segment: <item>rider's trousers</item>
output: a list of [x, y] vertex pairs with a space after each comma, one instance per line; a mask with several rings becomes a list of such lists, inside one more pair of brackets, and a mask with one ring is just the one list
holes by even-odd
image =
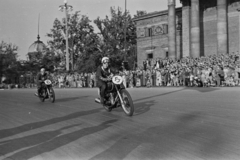
[[97, 85], [100, 89], [100, 96], [103, 97], [105, 96], [106, 84], [107, 83], [103, 81], [99, 81], [98, 80]]

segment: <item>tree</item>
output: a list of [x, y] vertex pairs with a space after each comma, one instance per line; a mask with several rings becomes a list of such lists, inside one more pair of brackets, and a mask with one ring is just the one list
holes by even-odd
[[43, 57], [43, 53], [41, 52], [31, 52], [27, 53], [27, 55], [29, 59], [30, 62], [34, 62], [38, 63], [41, 62], [41, 61]]
[[44, 66], [48, 71], [53, 72], [56, 68], [57, 70], [57, 65], [58, 67], [60, 60], [61, 62], [61, 57], [59, 55], [55, 55], [55, 53], [50, 51], [51, 50], [47, 50], [45, 54], [44, 53], [43, 58], [41, 62], [41, 66]]
[[[85, 66], [86, 64], [86, 60], [90, 57], [92, 57], [90, 55], [95, 53], [98, 49], [97, 46], [99, 39], [98, 35], [94, 32], [93, 26], [89, 24], [91, 22], [87, 16], [83, 15], [81, 15], [79, 11], [78, 11], [73, 14], [70, 14], [68, 18], [69, 42], [69, 50], [70, 56], [73, 52], [73, 59], [75, 60], [74, 64], [74, 68], [78, 70], [83, 68], [80, 66]], [[47, 35], [47, 36], [52, 39], [48, 41], [48, 44], [51, 51], [60, 55], [62, 61], [65, 61], [65, 53], [66, 49], [65, 44], [65, 38], [66, 28], [65, 30], [66, 19], [62, 19], [62, 21], [56, 19], [54, 22], [53, 28], [51, 30]]]
[[3, 76], [7, 77], [7, 81], [10, 82], [17, 76], [18, 76], [18, 67], [19, 63], [17, 61], [17, 53], [18, 47], [15, 45], [11, 43], [7, 43], [3, 41], [0, 44], [0, 76], [1, 80]]
[[[111, 16], [109, 18], [107, 15], [105, 19], [101, 19], [98, 17], [94, 22], [97, 26], [100, 32], [99, 34], [101, 37], [103, 42], [101, 46], [101, 50], [103, 51], [104, 55], [108, 56], [112, 59], [111, 60], [116, 67], [119, 67], [124, 59], [125, 54], [127, 54], [127, 57], [132, 57], [133, 59], [134, 60], [129, 60], [131, 59], [127, 58], [128, 61], [135, 61], [134, 56], [132, 56], [132, 52], [134, 49], [136, 45], [136, 28], [131, 16], [128, 11], [126, 14], [120, 9], [121, 8], [115, 9], [111, 7], [110, 12]], [[126, 53], [124, 50], [124, 43], [125, 21], [126, 23]], [[126, 22], [125, 20], [126, 17]]]

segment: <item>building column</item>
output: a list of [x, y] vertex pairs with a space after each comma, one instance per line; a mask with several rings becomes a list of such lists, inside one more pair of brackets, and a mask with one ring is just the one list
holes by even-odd
[[168, 36], [168, 42], [169, 58], [172, 59], [176, 59], [176, 21], [175, 4], [175, 0], [168, 0], [168, 27], [169, 25], [168, 33], [169, 31]]
[[238, 13], [238, 53], [240, 53], [240, 9], [237, 9]]
[[227, 54], [228, 52], [228, 44], [227, 27], [227, 0], [217, 0], [217, 45], [217, 54]]
[[200, 57], [200, 29], [199, 12], [199, 0], [191, 0], [191, 40], [190, 38], [191, 42], [191, 57], [195, 58]]
[[183, 51], [182, 56], [185, 57], [189, 57], [190, 55], [190, 1], [188, 0], [186, 0], [182, 2], [182, 53]]

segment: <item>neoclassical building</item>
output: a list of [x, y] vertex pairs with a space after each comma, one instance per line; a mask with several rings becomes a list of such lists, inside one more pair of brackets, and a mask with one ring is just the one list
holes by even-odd
[[140, 66], [144, 60], [148, 59], [162, 57], [160, 58], [168, 57], [173, 59], [177, 59], [189, 56], [195, 58], [197, 57], [215, 54], [226, 54], [234, 52], [239, 52], [240, 44], [240, 0], [180, 0], [182, 7], [178, 8], [175, 7], [175, 0], [168, 0], [168, 10], [167, 10], [145, 14], [134, 19], [137, 29], [137, 41], [138, 63]]

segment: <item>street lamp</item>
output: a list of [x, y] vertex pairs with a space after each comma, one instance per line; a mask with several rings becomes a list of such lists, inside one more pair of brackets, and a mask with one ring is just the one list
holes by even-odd
[[124, 24], [124, 67], [128, 66], [127, 65], [127, 56], [126, 41], [126, 32], [127, 28], [126, 30], [127, 26], [126, 27], [127, 19], [127, 14], [126, 10], [127, 6], [127, 0], [125, 0], [125, 9]]
[[[65, 11], [66, 17], [66, 27], [65, 25], [66, 29], [66, 36], [65, 34], [66, 38], [66, 70], [69, 71], [69, 54], [68, 39], [68, 12], [71, 11], [72, 11], [73, 7], [71, 5], [67, 5], [67, 0], [64, 0], [64, 5], [60, 5], [59, 8], [59, 10], [63, 12], [64, 11]], [[72, 65], [73, 67], [73, 64]]]

